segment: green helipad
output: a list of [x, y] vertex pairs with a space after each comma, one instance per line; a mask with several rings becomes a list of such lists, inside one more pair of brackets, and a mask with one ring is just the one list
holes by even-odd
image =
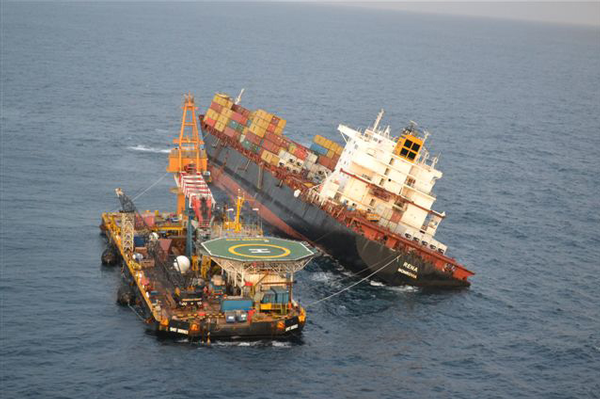
[[251, 238], [222, 238], [214, 239], [201, 244], [211, 257], [222, 258], [244, 262], [269, 261], [285, 262], [288, 261], [298, 261], [316, 255], [316, 251], [300, 242], [270, 237], [255, 237]]

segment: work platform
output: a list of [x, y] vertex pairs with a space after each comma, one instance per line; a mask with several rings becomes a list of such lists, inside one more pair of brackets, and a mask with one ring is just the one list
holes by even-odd
[[294, 241], [271, 237], [243, 237], [241, 238], [219, 238], [204, 242], [201, 244], [211, 257], [243, 262], [282, 262], [299, 261], [313, 257], [317, 254], [316, 251], [308, 247], [301, 242]]

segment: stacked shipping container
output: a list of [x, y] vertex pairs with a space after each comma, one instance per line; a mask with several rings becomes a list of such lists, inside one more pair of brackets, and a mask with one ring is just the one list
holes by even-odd
[[217, 93], [204, 117], [204, 123], [230, 138], [239, 141], [243, 148], [256, 154], [265, 162], [272, 165], [286, 168], [296, 173], [300, 173], [305, 169], [309, 178], [319, 181], [330, 171], [334, 169], [336, 164], [343, 149], [340, 145], [320, 135], [315, 136], [314, 140], [309, 149], [285, 137], [283, 131], [286, 125], [286, 120], [261, 109], [251, 112], [247, 109], [236, 104], [228, 95]]
[[316, 135], [312, 144], [310, 148], [314, 153], [318, 154], [318, 164], [325, 166], [328, 170], [333, 170], [343, 150], [343, 147], [336, 143], [320, 135]]

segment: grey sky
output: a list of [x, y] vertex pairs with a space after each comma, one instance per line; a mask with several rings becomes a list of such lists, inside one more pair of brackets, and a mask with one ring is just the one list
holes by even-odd
[[588, 2], [565, 1], [561, 2], [520, 1], [506, 2], [478, 1], [467, 2], [437, 1], [398, 2], [388, 1], [374, 1], [372, 2], [360, 2], [344, 3], [345, 5], [375, 8], [390, 9], [416, 12], [488, 17], [562, 23], [600, 26], [600, 1]]
[[[504, 2], [485, 0], [477, 0], [460, 2], [448, 0], [420, 0], [404, 2], [389, 0], [378, 1], [342, 0], [258, 0], [262, 2], [303, 2], [321, 4], [334, 4], [346, 6], [388, 9], [424, 13], [431, 13], [470, 16], [550, 22], [573, 24], [589, 25], [600, 27], [600, 0], [585, 2], [571, 0], [563, 1], [510, 1]], [[99, 2], [127, 2], [131, 1], [146, 2], [201, 2], [207, 0], [16, 0], [16, 2], [28, 1]], [[221, 0], [220, 2], [252, 2], [256, 0]], [[214, 0], [208, 2], [219, 2]]]

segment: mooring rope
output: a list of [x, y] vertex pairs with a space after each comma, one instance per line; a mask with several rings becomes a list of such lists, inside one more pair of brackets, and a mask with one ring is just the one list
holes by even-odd
[[360, 280], [334, 293], [315, 302], [309, 304], [304, 307], [306, 308], [315, 305], [321, 302], [323, 302], [344, 292], [350, 289], [366, 280], [395, 261], [399, 258], [399, 256], [394, 258], [390, 261], [384, 265], [368, 275]]
[[134, 312], [134, 314], [140, 318], [140, 320], [145, 321], [145, 320], [136, 310], [136, 309], [129, 304], [128, 303], [128, 307]]

